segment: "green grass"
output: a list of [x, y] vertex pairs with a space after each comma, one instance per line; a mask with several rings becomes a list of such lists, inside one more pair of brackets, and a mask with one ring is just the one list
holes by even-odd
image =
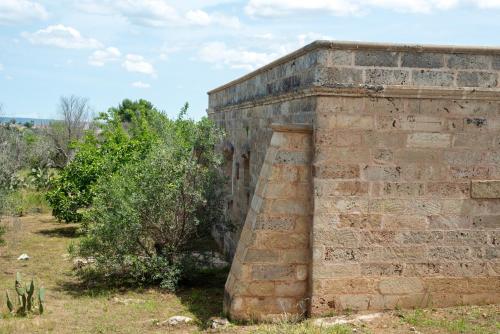
[[[499, 332], [500, 328], [500, 323], [494, 318], [498, 319], [498, 315], [485, 313], [483, 309], [472, 306], [470, 307], [464, 307], [462, 313], [458, 308], [458, 318], [449, 319], [445, 316], [440, 315], [436, 316], [429, 310], [417, 310], [406, 313], [403, 317], [403, 321], [418, 328], [433, 328], [443, 330], [449, 333], [464, 333], [487, 334], [494, 334]], [[485, 319], [490, 318], [492, 320], [485, 323]]]

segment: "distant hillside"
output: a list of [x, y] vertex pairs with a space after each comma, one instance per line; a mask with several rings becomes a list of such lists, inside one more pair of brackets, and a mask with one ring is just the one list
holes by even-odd
[[47, 125], [51, 122], [55, 120], [51, 119], [40, 119], [34, 118], [14, 117], [10, 117], [6, 116], [8, 117], [0, 117], [0, 123], [5, 123], [9, 122], [13, 119], [15, 119], [17, 123], [22, 124], [28, 122], [33, 122], [36, 126]]

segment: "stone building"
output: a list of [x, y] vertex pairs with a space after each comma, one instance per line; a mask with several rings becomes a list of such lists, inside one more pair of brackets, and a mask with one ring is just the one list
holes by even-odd
[[217, 229], [214, 233], [234, 262], [226, 284], [225, 309], [234, 318], [268, 319], [284, 312], [314, 316], [345, 309], [367, 310], [491, 303], [500, 301], [500, 48], [400, 45], [318, 41], [228, 84], [209, 92], [209, 114], [229, 135], [224, 146], [229, 195], [226, 211], [237, 227], [231, 231]]

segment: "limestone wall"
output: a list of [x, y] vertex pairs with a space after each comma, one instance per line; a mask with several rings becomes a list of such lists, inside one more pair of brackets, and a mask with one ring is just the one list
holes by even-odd
[[[241, 230], [245, 221], [249, 204], [252, 198], [259, 175], [273, 132], [270, 126], [274, 123], [288, 124], [293, 123], [311, 123], [314, 115], [316, 99], [311, 97], [301, 98], [297, 96], [293, 99], [271, 101], [257, 105], [232, 106], [228, 108], [213, 110], [210, 115], [221, 128], [225, 129], [228, 139], [234, 149], [230, 157], [226, 157], [228, 166], [227, 171], [228, 182], [227, 215], [232, 221], [234, 228], [230, 230], [223, 227], [216, 227], [214, 235], [228, 257], [232, 258], [234, 254]], [[249, 158], [249, 171], [245, 170], [246, 158]]]
[[305, 314], [308, 310], [310, 260], [310, 230], [312, 223], [312, 182], [311, 178], [312, 140], [309, 126], [297, 128], [276, 128], [267, 151], [249, 211], [241, 235], [226, 286], [224, 305], [225, 310], [232, 318], [270, 320], [284, 313]]
[[[500, 302], [500, 49], [475, 47], [418, 46], [331, 42], [319, 41], [311, 44], [248, 75], [209, 92], [209, 116], [226, 130], [232, 151], [226, 171], [230, 180], [227, 213], [235, 225], [235, 230], [215, 229], [214, 234], [230, 257], [236, 255], [226, 287], [225, 307], [232, 317], [265, 319], [282, 312], [303, 313], [305, 301], [308, 314], [317, 315], [345, 309], [361, 310]], [[296, 141], [311, 135], [284, 131], [285, 127], [297, 129], [312, 127], [312, 142]], [[296, 214], [301, 209], [300, 225], [291, 225], [289, 216]], [[302, 180], [299, 189], [293, 182], [287, 187], [286, 178], [298, 177]], [[300, 163], [303, 175], [286, 165]], [[268, 221], [267, 209], [281, 212]], [[306, 182], [306, 170], [312, 171], [309, 187]], [[272, 175], [285, 177], [276, 184]], [[311, 157], [309, 164], [297, 157]], [[283, 124], [273, 130], [271, 123]]]
[[370, 98], [318, 97], [315, 127], [313, 256], [312, 277], [312, 314], [321, 314], [335, 310], [351, 309], [356, 310], [459, 305], [500, 301], [500, 261], [499, 257], [500, 195], [498, 186], [500, 178], [500, 103], [496, 101], [399, 98]]

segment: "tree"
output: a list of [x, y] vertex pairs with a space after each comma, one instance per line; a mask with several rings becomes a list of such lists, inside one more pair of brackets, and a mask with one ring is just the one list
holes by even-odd
[[135, 101], [125, 100], [116, 108], [110, 108], [107, 113], [102, 113], [98, 118], [100, 130], [96, 133], [89, 131], [80, 143], [75, 144], [76, 151], [75, 156], [61, 172], [57, 178], [52, 181], [51, 189], [46, 196], [53, 210], [53, 215], [61, 221], [70, 222], [80, 222], [83, 216], [81, 211], [87, 209], [91, 204], [95, 194], [95, 185], [100, 178], [105, 175], [111, 175], [124, 165], [130, 161], [144, 159], [152, 146], [165, 126], [167, 119], [147, 101], [143, 100]]
[[72, 95], [70, 96], [61, 96], [58, 108], [58, 113], [62, 120], [60, 121], [55, 121], [50, 124], [48, 132], [54, 143], [61, 157], [59, 167], [65, 166], [73, 157], [74, 150], [72, 145], [76, 142], [82, 139], [85, 133], [85, 129], [89, 127], [91, 119], [91, 111], [89, 105], [89, 99]]
[[144, 159], [130, 161], [112, 174], [100, 178], [96, 183], [94, 200], [83, 225], [86, 233], [80, 244], [79, 251], [80, 256], [95, 258], [96, 269], [106, 277], [116, 279], [125, 278], [136, 283], [157, 283], [164, 288], [173, 289], [182, 269], [179, 265], [180, 255], [196, 235], [206, 235], [214, 224], [223, 219], [223, 177], [219, 169], [223, 160], [214, 147], [221, 139], [221, 134], [210, 120], [205, 118], [198, 122], [183, 119], [187, 105], [177, 120], [166, 122], [165, 131], [154, 143]]

